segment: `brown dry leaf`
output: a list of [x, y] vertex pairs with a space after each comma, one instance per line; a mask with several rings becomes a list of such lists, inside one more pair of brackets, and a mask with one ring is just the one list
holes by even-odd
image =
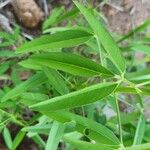
[[43, 19], [44, 13], [42, 11], [35, 2], [34, 0], [12, 0], [12, 4], [14, 8], [14, 10], [17, 16], [22, 23], [27, 27], [32, 28], [38, 25], [40, 21], [41, 22]]

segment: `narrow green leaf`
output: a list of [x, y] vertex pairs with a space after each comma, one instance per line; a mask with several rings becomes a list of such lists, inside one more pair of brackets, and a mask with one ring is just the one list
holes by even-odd
[[106, 51], [113, 62], [116, 65], [117, 69], [121, 72], [119, 73], [124, 73], [125, 71], [126, 66], [125, 65], [125, 61], [120, 52], [119, 48], [114, 40], [108, 32], [104, 27], [101, 22], [100, 22], [95, 18], [97, 17], [94, 17], [90, 10], [89, 10], [81, 4], [76, 1], [74, 1], [75, 4], [84, 16], [88, 22], [91, 27], [94, 31], [98, 39]]
[[62, 124], [55, 121], [54, 122], [50, 131], [49, 136], [47, 142], [47, 144], [45, 150], [57, 150], [58, 146], [59, 143], [64, 133], [65, 127], [66, 126]]
[[55, 27], [44, 30], [44, 33], [53, 33], [65, 31], [72, 30], [76, 30], [74, 31], [79, 30], [84, 31], [89, 33], [92, 34], [94, 33], [92, 32], [91, 28], [81, 26], [77, 26], [77, 25], [73, 27], [68, 26], [66, 27]]
[[131, 37], [138, 32], [142, 31], [149, 26], [150, 26], [150, 19], [147, 20], [142, 24], [131, 31], [126, 35], [122, 37], [122, 38], [117, 41], [120, 42], [121, 42], [129, 38], [130, 37]]
[[4, 74], [8, 69], [10, 67], [10, 63], [12, 62], [8, 61], [7, 62], [1, 63], [0, 66], [0, 75]]
[[[140, 113], [136, 111], [137, 112], [127, 113], [123, 113], [119, 114], [121, 115], [121, 123], [122, 125], [131, 123], [131, 122], [136, 120], [140, 117], [139, 116]], [[111, 118], [110, 118], [109, 122], [112, 122], [116, 124], [117, 122], [117, 117], [116, 116]]]
[[59, 8], [54, 8], [51, 13], [49, 17], [47, 17], [49, 18], [45, 20], [43, 24], [43, 30], [47, 29], [47, 28], [56, 23], [58, 18], [60, 17], [64, 10], [64, 7], [57, 7]]
[[145, 69], [135, 72], [128, 73], [125, 75], [127, 79], [129, 79], [131, 81], [142, 80], [149, 79], [150, 81], [150, 69]]
[[2, 99], [2, 102], [6, 101], [6, 100], [15, 98], [24, 92], [28, 90], [33, 88], [34, 87], [38, 86], [42, 84], [48, 80], [44, 73], [42, 72], [40, 72], [34, 75], [30, 78], [24, 82], [20, 84], [13, 89], [11, 90], [7, 93], [6, 94]]
[[89, 33], [82, 30], [66, 30], [68, 31], [64, 31], [56, 33], [49, 35], [44, 35], [39, 38], [36, 39], [26, 43], [19, 48], [17, 49], [16, 53], [24, 53], [36, 51], [43, 50], [47, 50], [55, 48], [60, 48], [71, 47], [82, 44], [89, 40], [93, 35], [92, 35]]
[[41, 137], [37, 134], [31, 137], [34, 142], [38, 145], [40, 149], [45, 149], [46, 144], [45, 143]]
[[43, 31], [43, 33], [53, 33], [60, 32], [68, 30], [71, 30], [73, 28], [71, 27], [52, 27], [54, 28], [50, 28]]
[[80, 150], [115, 150], [116, 148], [117, 147], [112, 148], [108, 146], [110, 145], [97, 144], [97, 143], [92, 144], [94, 143], [89, 143], [84, 141], [76, 140], [69, 136], [70, 137], [64, 136], [63, 140], [64, 139], [67, 143], [69, 143], [77, 148], [80, 148]]
[[114, 94], [115, 102], [116, 109], [117, 117], [118, 128], [120, 140], [120, 141], [123, 146], [123, 142], [122, 129], [121, 121], [120, 112], [118, 100], [117, 94]]
[[33, 62], [33, 61], [29, 59], [27, 60], [26, 60], [19, 62], [19, 66], [20, 65], [23, 67], [34, 70], [42, 70], [42, 67], [34, 63]]
[[[119, 86], [116, 90], [115, 92], [123, 93], [127, 93], [130, 94], [128, 93], [133, 94], [137, 94], [137, 92], [135, 88], [129, 87], [125, 87]], [[145, 95], [150, 95], [150, 88], [142, 87], [144, 88], [139, 88], [141, 92], [140, 94]]]
[[150, 148], [150, 143], [144, 143], [146, 144], [135, 145], [137, 146], [126, 147], [126, 150], [149, 150]]
[[[148, 142], [150, 142], [150, 124], [145, 124], [145, 128], [144, 139], [145, 140]], [[150, 107], [148, 106], [147, 106], [148, 108]]]
[[139, 119], [138, 124], [137, 126], [135, 135], [133, 145], [137, 145], [142, 143], [143, 138], [145, 130], [145, 120], [143, 115], [142, 113]]
[[32, 105], [45, 100], [49, 99], [49, 96], [44, 94], [39, 93], [35, 93], [28, 92], [24, 93], [20, 95], [21, 99], [21, 103], [22, 103], [28, 106]]
[[129, 73], [125, 75], [127, 77], [125, 78], [131, 81], [136, 83], [140, 83], [148, 81], [150, 81], [150, 69], [145, 69], [138, 71]]
[[36, 65], [46, 66], [51, 68], [60, 70], [76, 75], [84, 76], [86, 77], [93, 76], [97, 76], [101, 75], [105, 77], [111, 77], [113, 74], [108, 70], [99, 64], [87, 58], [81, 57], [81, 56], [69, 53], [55, 52], [54, 53], [50, 52], [52, 53], [47, 53], [37, 54], [30, 57], [27, 61], [30, 61], [26, 63], [28, 64], [28, 66]]
[[[53, 21], [51, 21], [50, 21], [52, 26], [53, 23], [53, 26], [54, 25], [60, 23], [60, 22], [68, 20], [69, 21], [77, 15], [79, 11], [77, 8], [72, 8], [72, 9], [68, 11], [63, 14], [62, 14], [58, 17], [55, 19], [56, 20], [52, 22], [54, 23], [51, 22]], [[53, 30], [54, 29], [50, 28], [46, 29], [42, 32], [44, 33], [48, 33], [51, 32], [51, 29]], [[63, 29], [67, 27], [65, 27], [53, 27], [57, 30], [57, 29], [55, 28], [60, 28], [58, 29], [58, 31], [61, 31], [59, 29], [61, 28]], [[54, 16], [56, 16], [55, 14]]]
[[76, 16], [79, 12], [80, 11], [76, 8], [72, 8], [72, 9], [68, 11], [64, 14], [59, 17], [58, 22], [59, 23], [63, 21], [64, 19], [66, 22], [67, 18], [68, 20]]
[[131, 50], [138, 51], [150, 56], [150, 46], [148, 45], [146, 45], [138, 43], [135, 43], [129, 46], [130, 51]]
[[50, 84], [62, 95], [69, 93], [69, 90], [65, 82], [61, 76], [60, 76], [59, 72], [58, 72], [55, 70], [50, 68], [44, 67], [43, 66], [43, 70], [47, 76]]
[[15, 43], [18, 37], [19, 37], [20, 31], [19, 26], [16, 26], [15, 24], [15, 31], [14, 29], [13, 33], [9, 34], [11, 33], [1, 32], [0, 33], [0, 38], [4, 39], [3, 40], [3, 42], [1, 42], [0, 47], [4, 47], [9, 46]]
[[38, 125], [40, 124], [32, 126], [22, 128], [22, 131], [26, 132], [30, 132], [34, 133], [43, 134], [47, 135], [49, 132], [52, 126], [50, 125], [52, 124], [42, 125]]
[[85, 43], [88, 47], [88, 49], [87, 47], [88, 51], [93, 52], [97, 54], [99, 51], [98, 44], [96, 43], [96, 39], [94, 37]]
[[14, 51], [6, 50], [0, 50], [0, 58], [3, 57], [9, 57], [10, 58], [18, 56], [17, 53], [16, 55]]
[[11, 135], [8, 128], [6, 126], [3, 131], [3, 134], [4, 140], [9, 150], [10, 148], [11, 150], [12, 144], [12, 140]]
[[[85, 118], [81, 116], [65, 111], [57, 111], [53, 112], [42, 112], [42, 113], [50, 118], [60, 122], [63, 123], [73, 121], [71, 120], [75, 121], [76, 125], [76, 130], [81, 133], [83, 134], [83, 133], [88, 137], [99, 143], [101, 143], [113, 145], [119, 145], [120, 143], [118, 139], [113, 132], [103, 125], [93, 121], [87, 118]], [[84, 133], [86, 132], [87, 129], [88, 133]]]
[[16, 136], [12, 144], [11, 150], [16, 150], [16, 149], [19, 145], [23, 139], [26, 133], [21, 131], [21, 129], [18, 134]]
[[77, 91], [61, 96], [55, 97], [49, 100], [47, 100], [31, 106], [32, 109], [38, 111], [54, 111], [62, 109], [72, 108], [84, 105], [89, 104], [102, 99], [105, 97], [106, 97], [112, 93], [115, 89], [117, 86], [117, 84], [115, 83], [100, 83]]

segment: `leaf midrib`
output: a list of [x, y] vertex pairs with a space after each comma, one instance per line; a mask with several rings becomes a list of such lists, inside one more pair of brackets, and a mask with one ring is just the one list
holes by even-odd
[[[111, 74], [108, 74], [100, 72], [93, 70], [89, 69], [91, 68], [87, 68], [80, 66], [78, 66], [74, 64], [65, 63], [61, 61], [47, 60], [45, 60], [53, 63], [57, 62], [55, 63], [60, 64], [65, 66], [69, 66], [74, 68], [78, 68], [86, 71], [86, 70], [90, 72], [95, 73], [98, 75], [104, 74], [105, 75], [110, 75], [111, 77]], [[44, 61], [44, 58], [33, 58], [30, 60], [33, 61], [31, 60], [35, 61], [32, 59], [43, 59]], [[37, 60], [36, 61], [36, 63], [39, 64], [44, 65], [38, 62], [37, 61]], [[46, 66], [48, 66], [47, 64]], [[103, 69], [105, 69], [104, 67]], [[59, 69], [58, 68], [58, 70], [59, 70]], [[106, 71], [107, 71], [107, 70], [106, 69]], [[110, 73], [111, 73], [111, 72], [110, 71]]]

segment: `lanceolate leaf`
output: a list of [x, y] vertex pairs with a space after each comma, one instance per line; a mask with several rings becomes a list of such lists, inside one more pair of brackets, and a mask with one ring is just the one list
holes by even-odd
[[113, 148], [109, 147], [109, 145], [97, 144], [98, 143], [95, 144], [83, 141], [77, 140], [76, 140], [71, 137], [64, 136], [63, 140], [64, 138], [64, 140], [77, 148], [80, 148], [80, 150], [115, 150], [116, 148], [115, 147]]
[[136, 33], [142, 31], [148, 27], [149, 25], [150, 27], [150, 19], [147, 20], [142, 24], [131, 31], [120, 39], [119, 38], [118, 42], [121, 42], [129, 38], [130, 37], [131, 37]]
[[60, 70], [76, 75], [88, 77], [91, 76], [97, 76], [102, 75], [108, 77], [112, 76], [113, 74], [108, 70], [99, 64], [89, 59], [82, 57], [81, 56], [69, 53], [56, 52], [52, 52], [50, 53], [44, 53], [31, 56], [28, 61], [27, 66], [32, 67], [33, 65], [38, 66], [36, 65], [46, 66], [55, 69]]
[[91, 27], [94, 31], [100, 42], [106, 51], [113, 62], [116, 66], [120, 72], [120, 73], [124, 73], [125, 71], [126, 66], [125, 65], [125, 61], [120, 52], [120, 49], [119, 48], [111, 36], [108, 32], [104, 27], [101, 22], [98, 21], [88, 9], [81, 4], [76, 1], [74, 1], [75, 5], [77, 6], [88, 22]]
[[[119, 86], [116, 90], [115, 92], [124, 93], [137, 94], [137, 93], [136, 89], [128, 86], [128, 87]], [[150, 95], [150, 88], [142, 87], [144, 88], [139, 88], [141, 92], [140, 94], [145, 95]]]
[[17, 49], [16, 53], [23, 53], [36, 51], [41, 50], [47, 50], [59, 48], [71, 47], [82, 44], [90, 39], [93, 35], [89, 33], [82, 30], [66, 30], [68, 31], [64, 31], [56, 33], [49, 35], [44, 35], [39, 38], [36, 39], [30, 42], [28, 42], [23, 45], [19, 48]]
[[109, 95], [114, 91], [117, 86], [117, 84], [115, 83], [100, 83], [102, 84], [97, 84], [80, 90], [61, 96], [55, 97], [49, 100], [42, 102], [39, 103], [31, 106], [31, 107], [33, 110], [42, 111], [54, 111], [63, 109], [72, 108], [88, 104], [92, 103], [96, 101], [100, 100]]
[[43, 139], [37, 134], [35, 134], [35, 135], [31, 137], [34, 142], [39, 146], [39, 149], [45, 149], [46, 144], [45, 143]]
[[7, 93], [6, 94], [2, 99], [2, 101], [6, 101], [6, 100], [15, 98], [24, 92], [32, 88], [42, 84], [48, 80], [44, 73], [42, 72], [40, 72], [36, 74], [24, 82], [20, 84], [13, 89]]
[[137, 83], [141, 83], [146, 81], [150, 81], [150, 69], [144, 69], [139, 71], [133, 72], [126, 74], [126, 78], [131, 81]]
[[62, 12], [63, 14], [64, 8], [65, 7], [59, 7], [54, 9], [53, 9], [51, 13], [51, 14], [47, 20], [46, 18], [46, 20], [43, 24], [43, 28], [44, 30], [56, 23], [59, 16], [61, 16]]
[[26, 93], [21, 93], [20, 98], [21, 96], [20, 100], [21, 98], [20, 102], [28, 106], [30, 105], [37, 104], [35, 103], [40, 102], [48, 99], [49, 97], [49, 96], [44, 94], [38, 93], [24, 92]]
[[16, 150], [16, 149], [19, 145], [23, 139], [26, 133], [20, 130], [16, 136], [12, 144], [11, 150]]
[[[138, 119], [140, 113], [137, 111], [136, 112], [128, 113], [130, 114], [124, 113], [122, 113], [120, 114], [121, 118], [121, 123], [122, 125], [126, 124], [130, 124], [129, 123]], [[115, 123], [116, 125], [117, 121], [117, 117], [116, 116], [109, 119], [111, 120], [108, 121]]]
[[34, 63], [34, 65], [32, 61], [33, 60], [27, 59], [29, 60], [26, 60], [19, 62], [19, 66], [20, 64], [21, 66], [29, 69], [38, 70], [42, 70], [42, 67]]
[[10, 148], [11, 150], [12, 144], [12, 140], [10, 132], [8, 128], [6, 126], [3, 131], [3, 137], [6, 144], [9, 150]]
[[50, 84], [62, 95], [69, 93], [69, 90], [65, 82], [59, 73], [60, 72], [58, 72], [55, 70], [50, 68], [44, 67], [43, 66], [43, 70], [47, 76]]
[[113, 145], [119, 145], [119, 141], [118, 139], [113, 132], [106, 127], [101, 124], [100, 124], [89, 119], [66, 111], [58, 111], [54, 112], [42, 112], [43, 114], [48, 116], [48, 117], [58, 121], [62, 123], [69, 122], [73, 120], [76, 124], [76, 130], [81, 133], [83, 134], [86, 128], [88, 131], [88, 133], [85, 133], [87, 137], [88, 137], [99, 143], [101, 143]]
[[145, 120], [143, 115], [142, 113], [139, 119], [138, 124], [137, 126], [135, 135], [133, 145], [137, 145], [142, 143], [143, 138], [145, 129]]
[[143, 80], [147, 79], [148, 80], [149, 79], [150, 81], [150, 69], [144, 69], [139, 71], [133, 72], [126, 74], [126, 78], [131, 81], [139, 80]]
[[145, 54], [150, 56], [150, 46], [148, 45], [146, 45], [138, 43], [133, 43], [129, 48], [130, 50], [139, 51]]
[[47, 142], [47, 144], [45, 150], [57, 150], [59, 142], [61, 139], [64, 133], [65, 127], [66, 126], [58, 122], [54, 121], [54, 122], [50, 131], [49, 136]]
[[33, 126], [28, 126], [21, 129], [22, 131], [32, 133], [45, 134], [46, 136], [49, 132], [51, 128], [51, 124], [43, 125], [38, 124]]
[[150, 146], [150, 143], [144, 143], [146, 144], [136, 145], [137, 146], [126, 147], [126, 150], [149, 150]]

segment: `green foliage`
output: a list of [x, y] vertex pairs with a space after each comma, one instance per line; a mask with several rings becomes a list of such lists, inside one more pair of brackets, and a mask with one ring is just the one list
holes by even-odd
[[[98, 100], [100, 100], [104, 98], [110, 94], [114, 91], [117, 85], [118, 84], [112, 83], [101, 83], [103, 84], [99, 84], [88, 87], [71, 93], [58, 97], [45, 101], [41, 103], [36, 104], [30, 107], [33, 109], [39, 111], [54, 111], [62, 109], [73, 108], [75, 107], [84, 105], [89, 104]], [[100, 93], [102, 94], [99, 94]]]
[[15, 150], [21, 142], [23, 139], [25, 135], [25, 132], [19, 131], [14, 140], [13, 141], [12, 145], [11, 150]]
[[[150, 24], [148, 19], [141, 25], [122, 37], [118, 40], [112, 37], [105, 27], [102, 18], [96, 14], [96, 10], [88, 6], [85, 6], [81, 3], [74, 1], [74, 6], [70, 11], [65, 11], [64, 7], [55, 8], [43, 24], [43, 35], [30, 41], [21, 43], [15, 52], [7, 49], [16, 43], [21, 37], [18, 26], [15, 27], [14, 33], [10, 34], [4, 32], [0, 32], [0, 37], [2, 40], [0, 54], [0, 85], [4, 81], [10, 81], [0, 86], [0, 131], [8, 149], [12, 150], [16, 150], [22, 141], [26, 138], [28, 138], [38, 145], [39, 149], [54, 150], [61, 149], [70, 150], [150, 150], [150, 129], [149, 120], [143, 115], [146, 108], [144, 104], [150, 95], [150, 70], [147, 62], [150, 62], [150, 53], [149, 46], [150, 37], [144, 31]], [[11, 125], [19, 126], [19, 132], [13, 137], [10, 125]], [[141, 60], [135, 59], [135, 53], [138, 51], [142, 52], [144, 56]], [[23, 115], [27, 111], [31, 115], [27, 120]], [[132, 37], [141, 35], [139, 40], [135, 41]], [[122, 44], [125, 39], [127, 41]], [[66, 26], [59, 26], [65, 24]]]
[[57, 122], [54, 122], [50, 131], [49, 136], [47, 142], [47, 144], [45, 150], [54, 149], [52, 150], [57, 150], [57, 149], [59, 142], [63, 136], [64, 131], [65, 129], [65, 125], [61, 124]]
[[[54, 49], [60, 48], [71, 47], [82, 44], [90, 39], [93, 35], [87, 32], [80, 30], [73, 29], [71, 30], [64, 31], [56, 33], [55, 33], [51, 35], [44, 35], [39, 38], [36, 39], [21, 46], [16, 52], [19, 53], [24, 53], [36, 51], [40, 50], [44, 51], [43, 50], [47, 51], [51, 49], [53, 50]], [[30, 46], [30, 50], [29, 48]]]
[[12, 145], [12, 139], [9, 131], [7, 127], [5, 127], [3, 131], [3, 136], [6, 144], [9, 149], [11, 149]]
[[101, 44], [102, 45], [109, 56], [120, 72], [123, 73], [125, 72], [125, 63], [124, 59], [121, 55], [120, 50], [119, 52], [119, 48], [111, 36], [108, 32], [103, 26], [102, 23], [99, 22], [92, 14], [92, 13], [81, 4], [75, 1], [74, 2], [81, 12], [85, 17], [89, 24], [93, 30], [97, 39], [98, 39], [99, 44]]
[[108, 70], [99, 64], [95, 63], [97, 62], [92, 61], [89, 59], [73, 54], [58, 52], [51, 53], [53, 52], [49, 53], [43, 53], [35, 55], [34, 55], [27, 60], [27, 63], [26, 61], [22, 62], [31, 66], [32, 64], [37, 65], [37, 69], [40, 66], [46, 66], [51, 68], [60, 70], [76, 75], [88, 77], [93, 76], [99, 75], [106, 76], [113, 76], [113, 74]]

